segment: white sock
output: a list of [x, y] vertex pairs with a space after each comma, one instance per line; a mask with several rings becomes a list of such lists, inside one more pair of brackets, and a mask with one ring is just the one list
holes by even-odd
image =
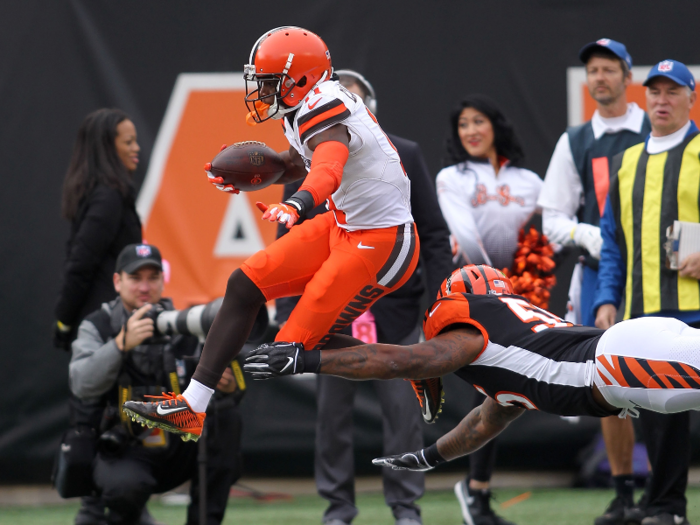
[[183, 395], [190, 407], [195, 412], [205, 412], [207, 408], [210, 398], [214, 394], [214, 390], [195, 380], [191, 380]]

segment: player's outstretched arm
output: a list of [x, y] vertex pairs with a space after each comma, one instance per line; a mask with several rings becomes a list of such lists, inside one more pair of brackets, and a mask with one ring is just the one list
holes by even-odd
[[306, 372], [334, 375], [354, 380], [403, 378], [412, 379], [434, 378], [453, 372], [473, 361], [483, 348], [484, 342], [483, 337], [477, 329], [465, 326], [440, 334], [429, 341], [407, 346], [378, 344], [364, 345], [334, 350], [304, 351], [302, 344], [278, 342], [260, 346], [246, 357], [245, 370], [258, 379], [262, 379]]
[[525, 410], [518, 407], [505, 407], [496, 403], [492, 398], [487, 398], [482, 405], [472, 410], [455, 429], [444, 435], [434, 444], [418, 451], [373, 459], [375, 465], [389, 467], [395, 470], [403, 470], [422, 471], [429, 470], [440, 464], [474, 452], [493, 439], [505, 429], [509, 423], [521, 415]]
[[476, 451], [498, 435], [515, 419], [524, 413], [525, 409], [518, 407], [501, 405], [488, 396], [481, 405], [475, 408], [451, 431], [438, 439], [437, 444], [440, 454], [449, 461]]

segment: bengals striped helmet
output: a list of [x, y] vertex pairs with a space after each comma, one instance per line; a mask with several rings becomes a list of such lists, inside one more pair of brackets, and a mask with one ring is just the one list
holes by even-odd
[[437, 296], [438, 299], [454, 293], [469, 293], [481, 295], [494, 294], [498, 295], [503, 294], [509, 295], [514, 294], [514, 290], [511, 281], [500, 271], [489, 266], [483, 265], [468, 265], [454, 271], [450, 276], [443, 281]]

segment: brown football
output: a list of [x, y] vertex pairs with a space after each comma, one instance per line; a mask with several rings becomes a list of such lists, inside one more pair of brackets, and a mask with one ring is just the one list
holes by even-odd
[[276, 182], [281, 177], [285, 170], [285, 164], [278, 153], [268, 147], [265, 143], [254, 141], [246, 141], [233, 144], [220, 151], [211, 162], [211, 173], [218, 177], [222, 177], [225, 184], [232, 184], [236, 189], [246, 192], [255, 191], [266, 187]]

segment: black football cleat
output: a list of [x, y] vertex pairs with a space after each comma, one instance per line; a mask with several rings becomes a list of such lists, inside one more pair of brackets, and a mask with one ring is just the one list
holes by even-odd
[[410, 381], [419, 402], [423, 419], [426, 423], [430, 424], [434, 423], [438, 416], [442, 411], [442, 407], [444, 403], [445, 397], [443, 386], [442, 377]]

